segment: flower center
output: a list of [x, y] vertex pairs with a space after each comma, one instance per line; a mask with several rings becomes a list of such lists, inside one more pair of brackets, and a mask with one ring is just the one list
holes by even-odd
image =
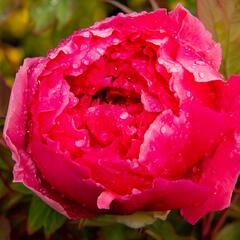
[[100, 104], [104, 103], [108, 104], [119, 105], [127, 105], [130, 103], [141, 103], [141, 99], [140, 96], [133, 91], [129, 90], [125, 90], [120, 88], [109, 87], [105, 87], [96, 92], [92, 97], [92, 101], [96, 101]]

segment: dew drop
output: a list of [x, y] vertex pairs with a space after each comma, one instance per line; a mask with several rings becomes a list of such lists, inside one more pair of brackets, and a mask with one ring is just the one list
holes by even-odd
[[93, 112], [97, 109], [94, 107], [89, 107], [88, 110], [88, 112]]
[[88, 45], [87, 44], [83, 44], [80, 46], [80, 50], [84, 50], [88, 48]]
[[138, 130], [134, 127], [128, 127], [127, 129], [127, 133], [130, 135], [134, 135], [137, 131]]
[[202, 72], [198, 73], [198, 74], [200, 78], [204, 78], [204, 76], [205, 76], [203, 72]]
[[139, 163], [137, 161], [133, 161], [132, 164], [132, 168], [134, 168], [135, 169], [139, 167]]
[[195, 166], [192, 168], [192, 172], [195, 173], [196, 173], [200, 171], [199, 167]]
[[190, 91], [187, 91], [186, 95], [188, 96], [186, 97], [191, 97], [191, 95], [192, 95]]
[[135, 194], [133, 195], [141, 193], [141, 191], [135, 188], [132, 189], [132, 194]]
[[198, 60], [194, 62], [196, 63], [194, 64], [201, 65], [205, 65], [205, 62]]
[[103, 50], [105, 49], [100, 48], [96, 48], [96, 51], [101, 55], [103, 55], [105, 51]]
[[77, 69], [79, 66], [79, 64], [75, 63], [72, 65], [73, 69]]
[[175, 67], [172, 67], [168, 70], [173, 73], [174, 73], [178, 71], [179, 70]]
[[90, 62], [86, 59], [85, 58], [82, 62], [84, 63], [82, 64], [88, 65], [89, 63]]
[[126, 112], [124, 112], [120, 114], [120, 118], [124, 120], [128, 118], [129, 114]]
[[115, 38], [112, 40], [113, 44], [118, 44], [119, 42], [120, 41], [116, 38]]
[[167, 130], [166, 127], [163, 126], [160, 131], [161, 131], [162, 134], [165, 134]]
[[83, 147], [85, 145], [86, 141], [86, 136], [84, 136], [84, 138], [80, 140], [75, 141], [75, 146], [81, 148], [79, 147]]
[[85, 32], [81, 33], [81, 37], [82, 36], [87, 38], [90, 37], [90, 33], [88, 32]]

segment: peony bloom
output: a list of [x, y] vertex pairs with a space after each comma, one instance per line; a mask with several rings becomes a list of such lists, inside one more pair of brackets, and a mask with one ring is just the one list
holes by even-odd
[[68, 217], [75, 219], [103, 214], [129, 214], [139, 210], [148, 211], [163, 211], [173, 209], [179, 209], [184, 218], [190, 223], [194, 223], [205, 214], [211, 211], [220, 210], [229, 206], [232, 192], [240, 170], [240, 126], [239, 121], [240, 77], [234, 76], [226, 84], [218, 71], [221, 60], [221, 51], [219, 45], [212, 40], [211, 35], [197, 19], [180, 5], [176, 9], [168, 14], [164, 8], [151, 13], [120, 14], [102, 21], [89, 28], [78, 31], [62, 42], [45, 57], [26, 59], [17, 74], [10, 101], [4, 132], [4, 136], [16, 162], [14, 170], [14, 180], [23, 183], [53, 208]]

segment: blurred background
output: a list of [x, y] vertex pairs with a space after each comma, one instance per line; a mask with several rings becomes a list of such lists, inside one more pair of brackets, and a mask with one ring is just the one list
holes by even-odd
[[[92, 221], [83, 221], [79, 222], [69, 221], [48, 207], [21, 184], [12, 184], [12, 172], [13, 163], [9, 152], [4, 145], [1, 135], [11, 87], [16, 73], [24, 58], [46, 55], [48, 50], [56, 46], [59, 41], [78, 29], [90, 26], [95, 22], [109, 16], [116, 15], [122, 8], [126, 10], [131, 9], [138, 12], [144, 10], [151, 11], [155, 2], [161, 7], [173, 9], [179, 1], [194, 14], [196, 14], [196, 0], [154, 0], [126, 0], [122, 1], [102, 0], [0, 0], [0, 240], [26, 240], [30, 239], [39, 240], [47, 239], [52, 240], [90, 240], [135, 240], [139, 239], [172, 240], [185, 240], [210, 239], [211, 234], [215, 236], [217, 240], [240, 240], [240, 204], [237, 197], [234, 201], [231, 208], [226, 212], [211, 214], [194, 226], [187, 224], [174, 210], [170, 214], [167, 221], [160, 221], [139, 230], [134, 230], [120, 224], [115, 223], [109, 218]], [[225, 226], [220, 233], [216, 234], [223, 225]]]

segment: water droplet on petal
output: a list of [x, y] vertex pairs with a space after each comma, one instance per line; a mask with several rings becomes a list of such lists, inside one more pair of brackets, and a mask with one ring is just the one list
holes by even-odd
[[94, 107], [89, 107], [88, 110], [88, 112], [93, 112], [97, 109]]
[[115, 38], [112, 40], [113, 44], [118, 44], [119, 43], [119, 39]]
[[135, 188], [132, 189], [132, 194], [137, 194], [141, 193], [141, 191]]
[[129, 114], [126, 112], [124, 112], [120, 114], [120, 118], [123, 119], [123, 120], [128, 118]]
[[203, 72], [202, 72], [198, 73], [198, 74], [200, 78], [204, 78], [204, 76], [205, 76]]
[[82, 36], [87, 38], [90, 37], [90, 33], [88, 32], [85, 32], [81, 33], [81, 37]]
[[161, 127], [161, 130], [160, 130], [162, 134], [165, 134], [167, 130], [166, 127], [162, 126], [164, 127]]
[[188, 96], [186, 97], [191, 97], [191, 95], [192, 95], [190, 91], [187, 91], [186, 95]]
[[205, 65], [205, 62], [201, 61], [202, 60], [199, 60], [195, 61], [195, 64], [200, 65]]
[[85, 59], [81, 61], [84, 63], [82, 64], [88, 65], [89, 63], [90, 62], [86, 59]]
[[84, 138], [80, 140], [75, 141], [75, 146], [81, 148], [79, 147], [83, 147], [86, 143], [86, 136], [84, 136]]
[[192, 172], [195, 173], [199, 172], [200, 170], [200, 168], [196, 166], [195, 165], [192, 169]]
[[79, 66], [79, 64], [77, 63], [75, 63], [72, 65], [73, 69], [77, 69]]
[[137, 131], [138, 130], [134, 127], [128, 127], [127, 130], [127, 134], [130, 135], [134, 135]]
[[172, 67], [168, 70], [173, 73], [178, 72], [178, 69], [176, 67]]
[[103, 55], [105, 51], [104, 49], [100, 48], [96, 48], [96, 51], [101, 55]]
[[235, 140], [238, 145], [240, 145], [240, 133], [238, 132], [239, 133], [235, 133], [234, 136]]
[[80, 46], [80, 50], [84, 50], [88, 48], [88, 45], [87, 44], [83, 44]]

